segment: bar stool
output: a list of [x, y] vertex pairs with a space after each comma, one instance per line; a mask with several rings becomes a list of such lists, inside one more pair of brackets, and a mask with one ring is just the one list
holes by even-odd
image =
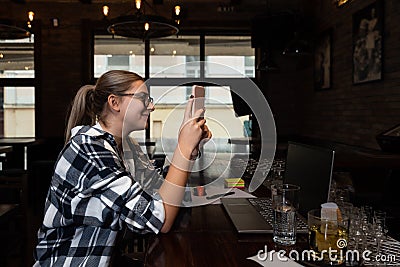
[[0, 170], [0, 210], [5, 211], [0, 214], [0, 240], [9, 240], [9, 241], [4, 248], [2, 246], [0, 253], [5, 254], [0, 256], [4, 259], [3, 260], [12, 254], [14, 258], [18, 258], [22, 265], [27, 258], [27, 237], [29, 232], [28, 213], [28, 187], [27, 185], [28, 175], [26, 171], [18, 169]]
[[147, 246], [147, 241], [148, 235], [137, 234], [132, 232], [125, 227], [125, 229], [120, 231], [117, 238], [116, 255], [111, 265], [113, 267], [121, 266], [138, 267], [143, 267], [145, 259], [145, 253]]

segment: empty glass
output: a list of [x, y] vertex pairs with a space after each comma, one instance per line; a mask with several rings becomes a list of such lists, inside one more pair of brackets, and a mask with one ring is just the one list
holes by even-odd
[[337, 202], [338, 207], [340, 210], [340, 211], [342, 214], [343, 215], [349, 218], [350, 218], [351, 215], [353, 211], [353, 204], [349, 202]]
[[376, 243], [377, 248], [376, 251], [379, 255], [380, 251], [381, 244], [386, 238], [386, 227], [385, 223], [386, 219], [386, 212], [379, 210], [375, 210], [374, 212], [372, 230], [372, 234]]

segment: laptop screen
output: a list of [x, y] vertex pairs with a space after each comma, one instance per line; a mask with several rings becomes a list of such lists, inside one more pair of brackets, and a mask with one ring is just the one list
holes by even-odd
[[320, 204], [327, 202], [329, 194], [334, 160], [334, 152], [332, 149], [314, 146], [293, 142], [289, 142], [286, 163], [286, 167], [284, 175], [284, 183], [294, 184], [300, 186], [299, 201], [299, 213], [305, 218], [307, 218], [307, 212], [313, 209], [320, 208]]

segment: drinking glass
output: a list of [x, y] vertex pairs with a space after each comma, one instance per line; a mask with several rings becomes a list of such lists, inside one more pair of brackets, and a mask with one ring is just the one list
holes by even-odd
[[316, 209], [308, 212], [309, 243], [311, 249], [314, 253], [313, 255], [315, 260], [322, 261], [330, 265], [341, 265], [346, 261], [345, 256], [346, 258], [347, 245], [349, 241], [348, 233], [349, 229], [349, 218], [342, 215], [335, 218], [327, 218], [321, 217], [321, 209]]
[[270, 183], [271, 199], [273, 200], [277, 192], [277, 188], [283, 185], [283, 174], [285, 170], [284, 167], [284, 161], [280, 160], [275, 160], [272, 167], [272, 178]]
[[386, 227], [385, 223], [386, 219], [386, 211], [376, 210], [374, 212], [372, 229], [374, 238], [376, 242], [377, 250], [378, 255], [380, 253], [381, 243], [385, 240], [386, 236], [386, 232], [385, 231]]
[[284, 184], [276, 186], [276, 193], [273, 197], [272, 202], [272, 206], [274, 211], [273, 228], [273, 239], [275, 243], [283, 245], [294, 245], [296, 242], [296, 212], [299, 207], [299, 193], [300, 187], [296, 185], [290, 184]]
[[349, 239], [353, 241], [354, 241], [355, 249], [358, 249], [359, 244], [363, 242], [364, 232], [363, 234], [362, 223], [362, 219], [360, 211], [361, 210], [357, 207], [353, 207], [351, 211], [349, 216], [350, 220], [349, 233]]
[[353, 204], [349, 202], [344, 202], [344, 201], [342, 202], [337, 202], [337, 204], [342, 214], [343, 215], [349, 218], [350, 218], [353, 211]]

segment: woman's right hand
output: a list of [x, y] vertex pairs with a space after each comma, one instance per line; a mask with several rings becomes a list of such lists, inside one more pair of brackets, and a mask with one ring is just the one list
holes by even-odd
[[[190, 98], [187, 103], [182, 124], [180, 128], [178, 139], [178, 145], [180, 150], [183, 155], [187, 156], [191, 154], [198, 146], [200, 142], [204, 137], [204, 136], [211, 137], [211, 133], [205, 125], [206, 120], [200, 117], [204, 111], [204, 109], [197, 110], [192, 118], [193, 98]], [[204, 133], [207, 132], [207, 134]]]

